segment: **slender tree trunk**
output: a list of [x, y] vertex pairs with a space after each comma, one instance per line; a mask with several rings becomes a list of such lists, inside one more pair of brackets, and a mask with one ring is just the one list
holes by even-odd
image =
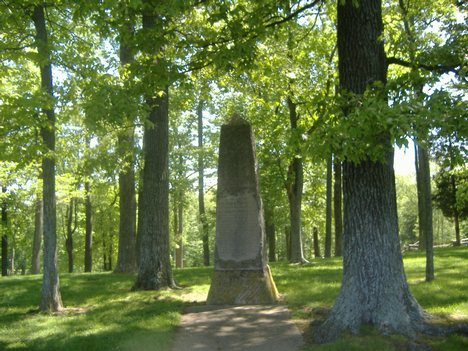
[[327, 159], [326, 185], [326, 221], [325, 244], [325, 249], [324, 258], [331, 258], [331, 248], [332, 244], [331, 240], [332, 236], [332, 175], [333, 177], [332, 170], [332, 155], [331, 153]]
[[[119, 273], [130, 273], [136, 271], [136, 201], [135, 183], [134, 162], [134, 152], [132, 151], [134, 146], [134, 130], [133, 127], [128, 130], [122, 131], [118, 137], [118, 147], [125, 156], [123, 159], [125, 166], [119, 174], [119, 233], [118, 256], [117, 263], [114, 272]], [[122, 67], [126, 66], [133, 61], [133, 53], [128, 43], [129, 37], [133, 35], [133, 29], [130, 24], [127, 26], [123, 26], [120, 36], [120, 63]]]
[[286, 259], [289, 261], [291, 261], [291, 227], [289, 226], [285, 226], [284, 230], [285, 234], [286, 248]]
[[[290, 163], [288, 171], [288, 181], [287, 192], [289, 203], [291, 232], [290, 233], [290, 262], [301, 263], [307, 262], [303, 254], [302, 235], [301, 231], [302, 221], [301, 222], [302, 206], [303, 178], [303, 165], [299, 147], [295, 148], [297, 154]], [[289, 96], [287, 100], [289, 110], [290, 122], [293, 133], [295, 133], [297, 129], [297, 124], [298, 118], [296, 110], [296, 105]]]
[[11, 248], [10, 259], [9, 266], [10, 264], [10, 274], [13, 275], [14, 275], [16, 270], [15, 270], [16, 250], [16, 233], [15, 226], [12, 226], [11, 235], [12, 241], [10, 247]]
[[[148, 121], [145, 125], [143, 147], [144, 167], [142, 171], [142, 185], [138, 207], [138, 222], [139, 266], [138, 273], [133, 290], [149, 290], [175, 286], [170, 262], [169, 229], [169, 207], [168, 144], [169, 125], [168, 120], [168, 107], [169, 93], [167, 85], [159, 91], [154, 98], [154, 92], [146, 96], [146, 102], [150, 111]], [[146, 33], [146, 39], [150, 39], [149, 35], [154, 35], [155, 30], [163, 33], [163, 18], [155, 13], [153, 7], [146, 1], [145, 11], [143, 15], [143, 29]], [[164, 48], [155, 46], [146, 49], [152, 54], [156, 52], [162, 53]]]
[[7, 235], [2, 235], [2, 245], [1, 249], [2, 255], [2, 276], [8, 276], [8, 239]]
[[[40, 306], [40, 310], [44, 312], [55, 312], [62, 309], [62, 303], [59, 288], [59, 282], [57, 262], [56, 240], [56, 209], [55, 186], [55, 160], [53, 154], [55, 150], [55, 115], [53, 107], [43, 107], [42, 112], [47, 116], [47, 120], [45, 124], [41, 126], [41, 134], [43, 142], [48, 152], [43, 155], [42, 163], [43, 179], [44, 221], [43, 260], [43, 276]], [[50, 100], [49, 106], [53, 106], [53, 96], [52, 67], [50, 61], [50, 50], [48, 44], [48, 37], [44, 13], [44, 7], [38, 5], [34, 7], [33, 20], [36, 31], [36, 36], [35, 40], [38, 53], [38, 65], [40, 69], [41, 77], [41, 88], [46, 93]]]
[[[5, 199], [3, 203], [2, 202], [1, 219], [2, 231], [3, 233], [1, 241], [2, 267], [2, 276], [7, 276], [8, 274], [8, 243], [7, 228], [8, 222], [7, 207]], [[2, 193], [4, 193], [5, 194], [7, 190], [5, 186], [2, 186]]]
[[455, 202], [454, 205], [454, 213], [453, 220], [454, 218], [455, 236], [455, 241], [454, 246], [460, 246], [461, 244], [460, 227], [459, 212], [457, 206], [456, 207], [457, 189], [456, 180], [454, 175], [451, 175], [451, 182], [453, 194], [453, 198]]
[[43, 202], [41, 196], [37, 195], [35, 207], [35, 225], [33, 241], [32, 254], [31, 270], [31, 274], [40, 274], [40, 258], [41, 242], [43, 227]]
[[88, 180], [85, 184], [85, 190], [86, 194], [85, 203], [85, 223], [86, 221], [85, 228], [85, 245], [84, 268], [84, 272], [92, 272], [92, 249], [93, 245], [92, 234], [93, 229], [92, 226], [92, 210], [91, 193], [90, 184]]
[[177, 203], [177, 218], [178, 218], [176, 230], [177, 246], [178, 246], [175, 251], [176, 255], [175, 254], [176, 268], [183, 268], [183, 226], [184, 222], [183, 215], [183, 206], [182, 197], [180, 193], [179, 195], [179, 200]]
[[342, 167], [341, 162], [335, 158], [334, 165], [334, 206], [335, 240], [335, 256], [342, 256], [342, 240], [343, 230], [342, 207]]
[[[317, 339], [322, 342], [334, 339], [344, 330], [358, 331], [363, 324], [373, 325], [386, 334], [394, 332], [412, 336], [423, 327], [424, 313], [410, 292], [406, 280], [399, 243], [395, 183], [393, 167], [393, 152], [388, 138], [381, 132], [375, 130], [375, 140], [388, 150], [384, 161], [363, 160], [357, 163], [345, 160], [343, 169], [344, 215], [344, 237], [343, 275], [341, 289], [331, 313], [317, 333]], [[385, 84], [386, 78], [386, 62], [382, 37], [383, 29], [381, 7], [381, 1], [369, 0], [359, 0], [359, 6], [352, 0], [338, 1], [338, 14], [337, 18], [340, 86], [342, 91], [362, 95], [371, 84], [378, 81]]]
[[67, 220], [67, 224], [66, 228], [67, 232], [65, 245], [66, 245], [67, 254], [68, 258], [68, 271], [69, 273], [73, 273], [74, 269], [74, 254], [73, 247], [74, 249], [73, 241], [73, 237], [74, 231], [72, 226], [73, 220], [73, 212], [75, 204], [75, 200], [73, 198], [69, 200], [71, 201], [70, 202], [66, 212]]
[[275, 262], [276, 260], [276, 230], [274, 218], [274, 213], [273, 209], [272, 209], [265, 207], [264, 214], [265, 212], [265, 224], [266, 238], [268, 241], [268, 253], [269, 261], [271, 262]]
[[315, 258], [319, 258], [321, 257], [319, 241], [318, 233], [318, 229], [319, 228], [315, 227], [313, 229], [313, 238], [314, 256]]
[[209, 266], [210, 264], [209, 236], [207, 219], [206, 216], [204, 196], [204, 160], [203, 137], [203, 103], [204, 102], [200, 101], [197, 107], [198, 135], [198, 152], [199, 150], [198, 159], [198, 194], [199, 212], [199, 216], [201, 224], [202, 235], [203, 249], [203, 257], [205, 266]]
[[420, 228], [424, 234], [423, 237], [425, 242], [424, 246], [426, 253], [426, 281], [432, 281], [434, 277], [433, 241], [433, 227], [432, 223], [433, 219], [432, 210], [431, 181], [428, 149], [418, 144], [418, 152], [419, 170], [420, 174], [419, 176], [421, 195], [420, 199], [422, 204], [419, 215]]
[[[416, 182], [418, 202], [418, 219], [419, 223], [418, 250], [426, 250], [426, 233], [425, 229], [429, 227], [425, 221], [428, 217], [426, 212], [427, 206], [424, 202], [428, 195], [424, 193], [427, 189], [424, 184], [426, 175], [424, 173], [424, 165], [421, 165], [421, 159], [420, 161], [421, 154], [420, 147], [417, 142], [414, 142], [415, 165], [416, 177]], [[429, 196], [430, 199], [430, 193]]]

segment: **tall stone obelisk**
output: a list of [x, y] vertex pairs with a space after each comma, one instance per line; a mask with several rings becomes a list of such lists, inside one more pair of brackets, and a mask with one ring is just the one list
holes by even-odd
[[257, 166], [254, 140], [251, 126], [247, 121], [235, 115], [230, 122], [222, 126], [220, 139], [218, 169], [218, 186], [217, 195], [215, 256], [214, 261], [215, 268], [208, 297], [207, 304], [270, 304], [277, 301], [278, 295], [267, 261], [265, 242], [265, 229], [262, 203], [259, 190]]

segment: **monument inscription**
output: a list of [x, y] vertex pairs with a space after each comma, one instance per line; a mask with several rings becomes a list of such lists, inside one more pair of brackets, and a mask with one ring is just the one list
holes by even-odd
[[[219, 198], [218, 205], [224, 211], [219, 211], [216, 218], [217, 226], [217, 231], [222, 231], [223, 235], [218, 235], [219, 239], [217, 242], [217, 253], [220, 260], [217, 268], [224, 269], [233, 269], [233, 267], [223, 264], [226, 261], [234, 261], [241, 264], [242, 261], [253, 261], [261, 252], [260, 238], [262, 238], [262, 234], [258, 216], [258, 204], [255, 198], [252, 194], [247, 193], [235, 196], [231, 195], [226, 195]], [[258, 264], [250, 267], [243, 267], [247, 269], [262, 269], [260, 260]], [[259, 240], [253, 240], [256, 236]], [[240, 268], [237, 264], [235, 269]]]
[[262, 202], [260, 197], [255, 149], [251, 127], [248, 122], [238, 117], [234, 117], [228, 125], [222, 125], [219, 151], [217, 204], [216, 217], [215, 270], [207, 300], [207, 304], [259, 304], [274, 303], [277, 299], [277, 291], [267, 263], [266, 253], [264, 249], [265, 241], [265, 232]]

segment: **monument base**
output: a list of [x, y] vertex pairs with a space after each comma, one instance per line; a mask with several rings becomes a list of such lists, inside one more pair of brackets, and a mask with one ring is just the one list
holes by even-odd
[[270, 268], [266, 265], [265, 269], [256, 271], [242, 270], [237, 270], [215, 271], [213, 277], [207, 300], [207, 305], [240, 305], [263, 304], [273, 304], [277, 302], [279, 297], [276, 287], [271, 274]]

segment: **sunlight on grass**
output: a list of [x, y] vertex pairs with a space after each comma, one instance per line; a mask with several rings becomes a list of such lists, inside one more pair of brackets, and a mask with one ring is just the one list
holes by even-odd
[[[123, 350], [168, 350], [184, 308], [191, 305], [205, 303], [213, 267], [175, 269], [175, 277], [180, 288], [172, 290], [130, 292], [134, 279], [133, 275], [103, 273], [83, 274], [61, 274], [61, 290], [64, 303], [68, 309], [59, 315], [37, 314], [41, 281], [41, 276], [15, 276], [0, 279], [0, 350], [69, 351], [84, 350], [88, 351]], [[425, 260], [422, 253], [408, 253], [404, 259], [406, 273], [411, 290], [423, 308], [434, 315], [434, 321], [442, 323], [468, 322], [468, 302], [466, 264], [468, 257], [468, 248], [436, 249], [436, 280], [429, 283], [424, 281]], [[341, 279], [341, 259], [319, 259], [308, 265], [292, 265], [282, 262], [271, 264], [274, 279], [285, 304], [290, 308], [294, 319], [302, 329], [306, 329], [310, 322], [320, 314], [326, 313], [332, 306], [339, 291]], [[313, 345], [306, 349], [323, 351], [344, 350], [369, 351], [373, 350], [394, 351], [407, 348], [405, 342], [400, 336], [384, 337], [371, 330], [365, 330], [361, 336], [344, 335], [338, 342], [322, 345]], [[428, 338], [424, 340], [436, 351], [468, 349], [468, 336], [453, 335], [446, 338]]]

